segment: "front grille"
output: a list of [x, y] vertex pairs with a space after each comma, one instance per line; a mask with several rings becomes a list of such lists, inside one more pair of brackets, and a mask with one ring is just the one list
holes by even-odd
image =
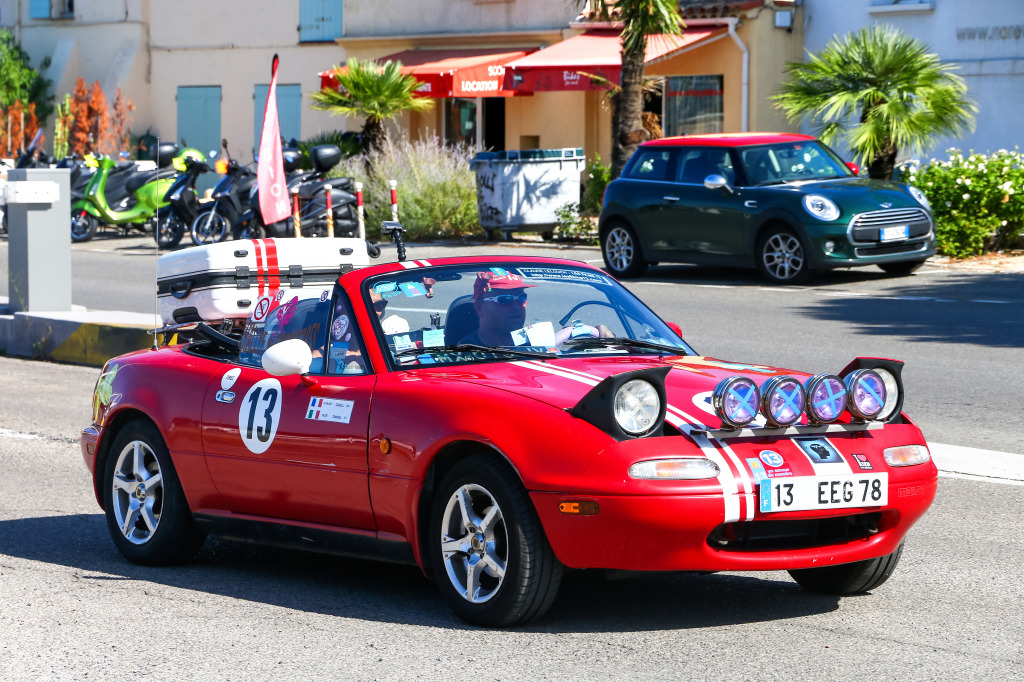
[[927, 246], [926, 242], [901, 242], [899, 243], [867, 247], [855, 247], [854, 252], [856, 257], [864, 257], [881, 256], [914, 252], [926, 250]]
[[837, 517], [797, 520], [762, 520], [726, 523], [719, 526], [708, 536], [707, 544], [718, 550], [743, 552], [760, 551], [787, 550], [838, 544], [867, 538], [877, 533], [881, 516], [879, 512]]
[[855, 215], [849, 226], [849, 233], [851, 241], [858, 243], [879, 243], [881, 229], [887, 227], [908, 226], [909, 238], [926, 236], [932, 230], [932, 224], [927, 212], [920, 208], [902, 208], [867, 212]]

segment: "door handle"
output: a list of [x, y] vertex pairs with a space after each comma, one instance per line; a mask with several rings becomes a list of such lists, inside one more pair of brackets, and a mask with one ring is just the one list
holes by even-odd
[[664, 195], [663, 200], [671, 202], [679, 201], [679, 197], [673, 196], [665, 196]]

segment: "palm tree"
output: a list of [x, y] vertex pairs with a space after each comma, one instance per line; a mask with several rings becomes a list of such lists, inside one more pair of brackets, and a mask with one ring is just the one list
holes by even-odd
[[617, 19], [623, 22], [621, 60], [620, 92], [612, 96], [612, 142], [611, 179], [618, 177], [623, 167], [638, 145], [649, 136], [642, 123], [645, 54], [648, 34], [680, 34], [682, 21], [677, 0], [594, 0], [592, 6], [599, 20]]
[[341, 87], [337, 90], [326, 88], [312, 95], [313, 109], [324, 110], [336, 115], [365, 117], [365, 123], [362, 133], [365, 147], [369, 150], [379, 150], [386, 139], [385, 121], [392, 119], [406, 111], [424, 112], [433, 107], [433, 100], [414, 96], [420, 82], [415, 77], [401, 73], [401, 63], [388, 60], [381, 64], [373, 60], [363, 61], [349, 57], [345, 68], [334, 66], [334, 76]]
[[[936, 54], [929, 53], [926, 45], [892, 27], [876, 25], [830, 41], [818, 55], [808, 54], [807, 62], [787, 64], [787, 72], [791, 77], [771, 99], [775, 107], [784, 111], [790, 122], [808, 117], [825, 144], [833, 144], [841, 139], [853, 150], [872, 178], [891, 178], [899, 149], [904, 148], [919, 151], [943, 135], [959, 135], [972, 128], [977, 105], [966, 96], [967, 88], [962, 78], [950, 72], [954, 67], [942, 64]], [[856, 125], [848, 125], [855, 117]]]

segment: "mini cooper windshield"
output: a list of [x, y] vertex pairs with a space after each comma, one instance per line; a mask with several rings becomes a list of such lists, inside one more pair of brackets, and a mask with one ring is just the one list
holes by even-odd
[[695, 352], [666, 324], [622, 286], [598, 270], [548, 264], [502, 263], [414, 269], [368, 280], [363, 293], [384, 348], [393, 365], [455, 364], [529, 357], [548, 357], [585, 354], [641, 354], [686, 355]]
[[853, 176], [852, 172], [831, 150], [815, 141], [799, 141], [740, 148], [738, 152], [740, 159], [751, 185], [766, 185], [849, 177]]

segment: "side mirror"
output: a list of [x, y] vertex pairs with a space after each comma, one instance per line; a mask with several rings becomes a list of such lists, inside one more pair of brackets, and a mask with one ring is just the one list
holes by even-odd
[[682, 338], [682, 331], [680, 326], [674, 322], [670, 322], [666, 321], [666, 325], [679, 337]]
[[300, 339], [290, 339], [272, 345], [263, 353], [261, 362], [263, 369], [273, 376], [286, 376], [306, 374], [309, 370], [312, 362], [312, 352], [308, 345]]
[[852, 162], [846, 162], [847, 167], [852, 171], [854, 175], [859, 175], [860, 170], [858, 165]]
[[712, 190], [719, 190], [724, 189], [731, 194], [734, 193], [732, 188], [728, 184], [727, 180], [723, 175], [713, 174], [706, 177], [704, 181], [705, 187]]

